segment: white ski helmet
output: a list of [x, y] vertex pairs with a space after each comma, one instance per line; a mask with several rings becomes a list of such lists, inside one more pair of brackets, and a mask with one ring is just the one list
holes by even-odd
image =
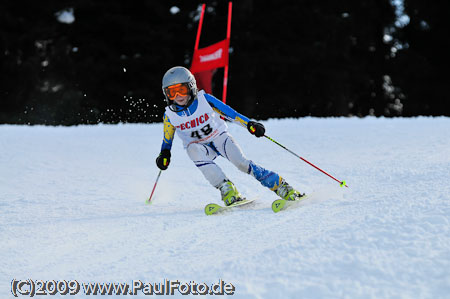
[[176, 66], [169, 69], [164, 75], [162, 81], [162, 90], [167, 104], [172, 111], [174, 107], [173, 101], [169, 100], [168, 96], [166, 93], [166, 88], [173, 85], [182, 83], [186, 83], [188, 85], [190, 92], [190, 99], [186, 106], [189, 106], [196, 97], [198, 92], [195, 76], [186, 68], [181, 66]]

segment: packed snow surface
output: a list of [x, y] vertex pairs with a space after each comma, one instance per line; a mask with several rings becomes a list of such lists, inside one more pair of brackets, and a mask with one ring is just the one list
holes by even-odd
[[[247, 174], [241, 172], [222, 157], [216, 160], [244, 196], [257, 199], [253, 204], [221, 215], [205, 216], [203, 209], [208, 202], [220, 203], [220, 192], [210, 186], [186, 154], [179, 139], [175, 139], [170, 167], [161, 174], [151, 206], [146, 204], [159, 171], [154, 163], [162, 141], [162, 124], [134, 124], [58, 127], [0, 125], [0, 298], [12, 298], [12, 280], [100, 282], [132, 283], [139, 280], [145, 283], [161, 283], [166, 280], [211, 285], [221, 280], [235, 287], [233, 298], [450, 298], [450, 118], [419, 117], [406, 119], [366, 118], [330, 118], [272, 119], [264, 122], [267, 135], [340, 180], [345, 180], [350, 188], [341, 188], [339, 184], [266, 138], [256, 138], [241, 127], [230, 123], [229, 129], [249, 159], [266, 168], [277, 172], [298, 190], [312, 195], [294, 208], [275, 214], [270, 207], [276, 195]], [[81, 289], [76, 297], [90, 297]], [[139, 292], [131, 298], [147, 297]], [[74, 297], [58, 295], [52, 297]]]

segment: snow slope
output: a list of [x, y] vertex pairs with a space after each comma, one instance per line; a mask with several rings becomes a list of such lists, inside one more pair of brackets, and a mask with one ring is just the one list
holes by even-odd
[[[450, 118], [420, 118], [403, 119], [367, 118], [313, 118], [270, 120], [264, 122], [269, 136], [341, 180], [345, 178], [350, 188], [340, 188], [337, 183], [265, 138], [257, 139], [240, 127], [230, 124], [230, 130], [248, 157], [263, 166], [278, 172], [299, 190], [313, 195], [297, 208], [275, 214], [269, 208], [276, 195], [223, 159], [217, 162], [245, 196], [259, 198], [251, 207], [216, 216], [204, 216], [203, 208], [209, 202], [219, 202], [219, 192], [210, 186], [186, 155], [179, 139], [175, 140], [170, 168], [163, 172], [155, 193], [153, 206], [143, 204], [151, 191], [158, 172], [154, 162], [162, 140], [162, 124], [140, 125], [107, 125], [68, 127], [18, 126], [0, 125], [0, 298], [12, 298], [11, 283], [12, 279], [55, 280], [76, 280], [80, 282], [161, 282], [165, 279], [212, 284], [221, 279], [235, 286], [234, 298], [450, 298]], [[76, 298], [89, 297], [80, 291]], [[133, 298], [147, 297], [140, 293]], [[75, 296], [51, 296], [65, 298]]]

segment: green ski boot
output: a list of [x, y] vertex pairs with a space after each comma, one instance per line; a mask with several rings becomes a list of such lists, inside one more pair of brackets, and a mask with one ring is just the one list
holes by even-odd
[[243, 200], [242, 195], [238, 192], [236, 188], [232, 182], [228, 180], [227, 180], [217, 187], [220, 190], [222, 198], [226, 206], [229, 206], [236, 202], [241, 201]]
[[292, 201], [299, 199], [305, 195], [294, 189], [283, 179], [280, 185], [275, 191], [275, 193], [283, 199], [285, 200]]

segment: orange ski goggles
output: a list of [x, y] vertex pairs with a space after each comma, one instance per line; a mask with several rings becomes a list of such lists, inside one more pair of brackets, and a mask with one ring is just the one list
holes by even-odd
[[165, 88], [164, 91], [166, 95], [170, 100], [174, 100], [175, 99], [177, 95], [184, 96], [190, 95], [189, 94], [190, 89], [187, 83], [180, 83], [178, 84], [172, 85]]

